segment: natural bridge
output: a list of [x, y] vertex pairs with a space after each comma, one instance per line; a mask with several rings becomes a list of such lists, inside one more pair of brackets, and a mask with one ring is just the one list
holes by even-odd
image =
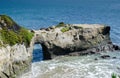
[[[110, 39], [110, 28], [111, 27], [102, 25], [94, 24], [72, 24], [70, 25], [66, 24], [65, 26], [57, 27], [53, 26], [45, 29], [37, 30], [33, 31], [35, 32], [35, 44], [41, 44], [43, 50], [43, 54], [44, 60], [49, 59], [51, 59], [57, 56], [64, 55], [79, 55], [92, 54], [105, 51], [112, 51], [119, 48], [117, 46], [113, 45]], [[63, 30], [64, 28], [64, 32]]]

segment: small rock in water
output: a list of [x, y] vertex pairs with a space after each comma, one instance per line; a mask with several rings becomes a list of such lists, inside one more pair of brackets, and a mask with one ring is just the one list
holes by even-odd
[[96, 60], [98, 60], [98, 58], [93, 59]]
[[120, 50], [120, 47], [116, 45], [113, 45], [113, 48], [116, 50]]
[[120, 67], [117, 67], [118, 70], [120, 70]]
[[106, 59], [111, 57], [108, 55], [102, 55], [101, 58]]
[[111, 58], [116, 59], [118, 57], [113, 57]]

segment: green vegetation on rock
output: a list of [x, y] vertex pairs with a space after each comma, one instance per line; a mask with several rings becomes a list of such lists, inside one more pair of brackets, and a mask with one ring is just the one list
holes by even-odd
[[113, 78], [117, 78], [117, 77], [113, 72], [112, 77]]
[[64, 22], [60, 22], [56, 27], [61, 27], [65, 26]]
[[19, 32], [19, 36], [21, 40], [21, 41], [26, 43], [26, 45], [29, 45], [32, 38], [34, 34], [33, 33], [28, 31], [27, 29], [23, 28], [21, 28]]
[[61, 33], [62, 31], [63, 33], [70, 30], [70, 27], [65, 27], [61, 29]]
[[5, 30], [7, 29], [1, 30], [0, 29], [0, 33], [2, 40], [3, 44], [7, 44], [14, 45], [17, 43], [23, 43], [23, 42], [27, 45], [29, 45], [31, 40], [33, 36], [33, 33], [30, 32], [26, 29], [22, 28], [17, 32], [15, 32], [11, 30]]
[[111, 78], [120, 78], [119, 74], [117, 77], [117, 75], [113, 73], [111, 76]]
[[[14, 22], [9, 16], [4, 15], [0, 15], [0, 27], [1, 25], [0, 34], [0, 45], [8, 44], [12, 46], [13, 45], [17, 44], [18, 42], [19, 44], [23, 43], [27, 46], [29, 46], [31, 40], [33, 36], [33, 33], [22, 27], [21, 27]], [[6, 26], [3, 25], [5, 22]]]
[[3, 44], [8, 44], [13, 45], [19, 42], [19, 40], [18, 36], [15, 32], [6, 30], [0, 30], [0, 33], [2, 38]]
[[12, 26], [14, 23], [14, 21], [9, 17], [5, 15], [0, 15], [1, 16], [1, 20], [3, 20], [10, 26]]

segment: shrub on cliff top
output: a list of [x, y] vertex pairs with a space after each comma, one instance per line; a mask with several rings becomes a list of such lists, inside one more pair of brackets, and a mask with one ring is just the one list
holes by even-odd
[[29, 45], [32, 38], [34, 34], [33, 33], [28, 31], [27, 29], [23, 28], [21, 28], [19, 32], [19, 35], [21, 39], [21, 41], [26, 43], [26, 45]]
[[64, 22], [60, 22], [56, 27], [61, 27], [65, 26]]
[[1, 30], [0, 29], [0, 33], [2, 40], [3, 44], [7, 44], [11, 45], [11, 46], [16, 44], [17, 43], [23, 43], [23, 41], [26, 45], [27, 47], [29, 45], [31, 40], [33, 36], [33, 33], [30, 32], [26, 29], [22, 28], [18, 31], [20, 32], [15, 32], [11, 30], [5, 30], [7, 29]]
[[5, 29], [14, 30], [12, 31], [17, 31], [21, 28], [18, 24], [17, 26], [17, 22], [16, 24], [9, 16], [4, 15], [0, 15], [0, 24], [1, 28]]
[[9, 17], [5, 15], [0, 15], [2, 20], [3, 20], [10, 26], [12, 26], [14, 24], [13, 20]]
[[4, 21], [7, 25], [8, 26], [10, 27], [13, 26], [14, 22], [15, 23], [9, 16], [5, 15], [0, 15], [2, 21], [3, 19]]
[[19, 40], [18, 36], [15, 32], [6, 30], [0, 30], [1, 35], [3, 43], [6, 44], [14, 45], [15, 44], [19, 42]]
[[5, 24], [6, 22], [7, 26], [3, 26], [3, 25], [4, 24], [0, 23], [2, 29], [0, 29], [0, 37], [1, 41], [0, 39], [0, 45], [8, 44], [11, 45], [15, 45], [17, 43], [22, 43], [26, 44], [27, 47], [29, 45], [31, 40], [33, 36], [33, 33], [28, 31], [28, 30], [22, 27], [21, 27], [14, 22], [9, 16], [4, 15], [0, 15], [2, 21], [3, 19]]

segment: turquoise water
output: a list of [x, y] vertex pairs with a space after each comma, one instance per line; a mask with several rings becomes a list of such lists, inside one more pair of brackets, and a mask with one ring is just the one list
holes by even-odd
[[[73, 24], [83, 23], [94, 24], [105, 24], [111, 26], [111, 36], [112, 42], [118, 45], [120, 45], [120, 0], [0, 0], [0, 14], [6, 14], [10, 16], [20, 25], [29, 29], [37, 29], [37, 30], [44, 27], [48, 27], [52, 25], [55, 25], [62, 21], [66, 23]], [[113, 59], [101, 60], [96, 61], [93, 59], [97, 56], [95, 55], [91, 56], [75, 57], [64, 57], [58, 58], [48, 61], [44, 61], [38, 62], [43, 59], [42, 58], [42, 52], [40, 47], [39, 49], [39, 45], [35, 45], [34, 50], [33, 57], [34, 55], [31, 71], [28, 72], [23, 75], [22, 78], [110, 78], [111, 74], [111, 73], [115, 73], [119, 74], [120, 72], [119, 67], [120, 69], [120, 57], [119, 57], [117, 59]], [[120, 53], [116, 53], [115, 51], [112, 55], [118, 56], [120, 55]]]

